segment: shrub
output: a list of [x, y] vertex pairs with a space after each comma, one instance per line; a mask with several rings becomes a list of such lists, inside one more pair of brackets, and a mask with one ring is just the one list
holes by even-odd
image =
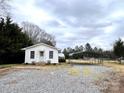
[[62, 63], [66, 62], [66, 59], [62, 58], [64, 59], [60, 58], [62, 59], [59, 58], [59, 62]]
[[51, 60], [48, 60], [46, 64], [48, 65], [51, 64]]
[[37, 64], [33, 61], [32, 60], [32, 65], [36, 65]]

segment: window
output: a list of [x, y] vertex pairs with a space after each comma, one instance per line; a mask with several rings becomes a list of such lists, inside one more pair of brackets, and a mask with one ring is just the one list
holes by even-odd
[[44, 52], [42, 51], [40, 51], [40, 57], [44, 56]]
[[53, 51], [49, 51], [49, 58], [52, 59], [53, 59]]
[[30, 58], [33, 59], [34, 59], [35, 55], [35, 53], [36, 52], [32, 51], [30, 53]]

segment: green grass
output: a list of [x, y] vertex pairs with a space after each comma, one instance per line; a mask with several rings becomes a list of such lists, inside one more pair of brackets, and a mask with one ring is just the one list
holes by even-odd
[[0, 64], [0, 69], [5, 68], [10, 68], [14, 66], [19, 65], [20, 64]]

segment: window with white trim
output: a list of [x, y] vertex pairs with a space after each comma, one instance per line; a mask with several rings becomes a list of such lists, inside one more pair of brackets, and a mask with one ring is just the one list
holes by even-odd
[[35, 51], [30, 51], [30, 58], [33, 59], [34, 59], [35, 55]]
[[52, 59], [53, 59], [53, 51], [49, 51], [49, 58]]

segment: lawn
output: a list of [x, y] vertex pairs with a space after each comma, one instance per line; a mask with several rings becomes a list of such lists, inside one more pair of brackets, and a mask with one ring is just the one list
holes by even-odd
[[0, 67], [0, 69], [13, 67], [14, 66], [18, 64], [1, 64]]

